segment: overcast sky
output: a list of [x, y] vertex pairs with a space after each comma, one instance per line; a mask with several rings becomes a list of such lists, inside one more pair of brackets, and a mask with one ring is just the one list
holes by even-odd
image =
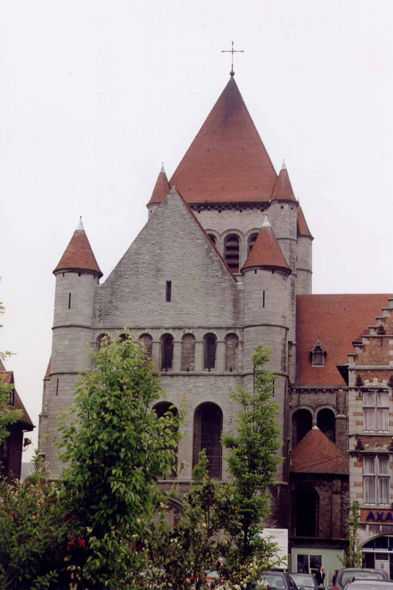
[[229, 79], [230, 55], [221, 53], [234, 39], [236, 47], [246, 52], [235, 57], [236, 81], [277, 172], [284, 157], [292, 183], [314, 237], [314, 293], [348, 293], [393, 292], [392, 261], [393, 226], [391, 165], [393, 158], [393, 59], [392, 38], [393, 2], [389, 0], [158, 0], [3, 0], [0, 4], [0, 187], [1, 209], [0, 250], [0, 300], [7, 306], [0, 335], [0, 350], [9, 349], [17, 354], [5, 364], [15, 372], [16, 386], [36, 426], [41, 408], [42, 384], [51, 349], [55, 279], [52, 274], [82, 214], [85, 228], [105, 279], [148, 219], [146, 206], [163, 160], [169, 178]]

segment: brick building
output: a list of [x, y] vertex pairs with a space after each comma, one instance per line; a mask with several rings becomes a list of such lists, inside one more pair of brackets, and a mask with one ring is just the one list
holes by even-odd
[[[82, 225], [78, 226], [55, 271], [56, 287], [51, 366], [45, 378], [39, 444], [55, 476], [62, 468], [51, 445], [60, 408], [71, 404], [78, 375], [89, 363], [88, 352], [107, 334], [115, 338], [127, 324], [132, 326], [135, 337], [142, 340], [160, 372], [168, 397], [157, 405], [158, 413], [187, 399], [187, 413], [177, 455], [188, 465], [179, 478], [179, 490], [186, 489], [199, 451], [206, 448], [211, 476], [226, 480], [228, 475], [220, 441], [221, 432], [232, 428], [238, 411], [229, 394], [238, 386], [253, 388], [253, 368], [250, 357], [260, 342], [272, 349], [269, 369], [275, 372], [275, 397], [282, 409], [278, 419], [282, 428], [284, 460], [277, 471], [269, 526], [289, 530], [293, 571], [313, 569], [323, 563], [330, 572], [339, 565], [337, 555], [346, 547], [349, 494], [365, 508], [363, 540], [370, 543], [375, 535], [389, 535], [388, 511], [380, 525], [367, 513], [390, 507], [392, 485], [389, 480], [391, 447], [389, 401], [391, 394], [390, 327], [389, 295], [312, 295], [312, 236], [284, 165], [278, 176], [232, 77], [170, 180], [162, 168], [148, 204], [148, 221], [105, 282]], [[368, 330], [383, 307], [377, 327]]]
[[30, 445], [30, 441], [24, 437], [25, 433], [33, 430], [34, 426], [15, 387], [14, 375], [13, 371], [7, 371], [0, 359], [0, 379], [5, 385], [10, 386], [10, 395], [9, 404], [10, 408], [23, 411], [20, 418], [15, 424], [8, 427], [10, 433], [0, 445], [0, 452], [1, 474], [8, 477], [11, 480], [15, 478], [20, 480], [21, 474], [22, 452], [26, 446], [25, 442]]

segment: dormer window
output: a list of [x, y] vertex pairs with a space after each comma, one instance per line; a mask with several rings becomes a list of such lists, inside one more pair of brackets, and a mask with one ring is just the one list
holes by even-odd
[[315, 367], [319, 367], [324, 366], [325, 362], [325, 357], [326, 353], [323, 348], [320, 342], [318, 341], [317, 341], [312, 349], [310, 355], [311, 353], [312, 366]]

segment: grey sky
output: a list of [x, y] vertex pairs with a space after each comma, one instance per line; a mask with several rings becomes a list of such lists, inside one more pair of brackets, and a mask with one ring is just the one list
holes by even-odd
[[236, 81], [277, 171], [284, 157], [296, 196], [300, 199], [311, 231], [314, 236], [314, 293], [393, 292], [392, 267], [392, 185], [390, 170], [393, 154], [393, 128], [392, 105], [393, 54], [392, 41], [393, 3], [389, 0], [236, 0], [160, 0], [152, 1], [118, 0], [2, 0], [0, 24], [0, 190], [2, 222], [0, 236], [0, 299], [7, 307], [0, 336], [0, 350], [10, 349], [18, 354], [7, 362], [7, 368], [15, 371], [17, 388], [37, 426], [41, 405], [42, 381], [50, 355], [55, 280], [52, 274], [82, 214], [85, 227], [105, 279], [148, 218], [146, 206], [163, 160], [169, 178], [229, 79], [230, 57], [220, 51], [230, 48], [231, 40], [246, 53], [235, 56]]

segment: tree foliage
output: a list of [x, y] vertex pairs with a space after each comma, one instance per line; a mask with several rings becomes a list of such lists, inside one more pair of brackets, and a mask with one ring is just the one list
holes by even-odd
[[72, 542], [70, 552], [77, 555], [79, 562], [74, 574], [75, 580], [83, 581], [83, 588], [120, 588], [122, 583], [126, 583], [128, 572], [139, 565], [141, 555], [137, 545], [143, 537], [147, 521], [155, 510], [158, 492], [156, 485], [158, 478], [170, 475], [174, 459], [174, 450], [180, 438], [179, 426], [182, 419], [182, 411], [177, 416], [169, 412], [159, 419], [152, 405], [164, 396], [160, 381], [153, 373], [153, 364], [146, 359], [145, 351], [130, 336], [111, 344], [105, 343], [97, 353], [94, 368], [83, 376], [76, 389], [75, 402], [71, 412], [72, 422], [67, 415], [61, 420], [59, 445], [62, 459], [67, 465], [61, 478], [62, 498], [72, 516]]
[[344, 567], [351, 567], [360, 568], [362, 567], [363, 553], [358, 537], [358, 532], [360, 525], [359, 523], [360, 519], [360, 509], [357, 502], [353, 502], [350, 507], [348, 517], [348, 524], [349, 534], [348, 538], [349, 542], [348, 547], [344, 556], [341, 560]]
[[[13, 386], [5, 384], [0, 375], [0, 447], [5, 439], [10, 435], [9, 427], [18, 421], [22, 415], [22, 410], [16, 410], [10, 406], [10, 401], [13, 390]], [[11, 355], [10, 351], [0, 352], [0, 367], [5, 359]], [[4, 314], [5, 310], [3, 305], [0, 301], [0, 315]], [[2, 328], [1, 324], [0, 328]]]

